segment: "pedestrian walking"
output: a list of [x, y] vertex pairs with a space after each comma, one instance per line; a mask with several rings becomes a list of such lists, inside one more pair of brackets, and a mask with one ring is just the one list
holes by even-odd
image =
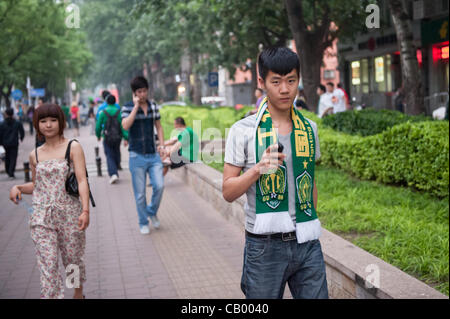
[[[36, 109], [33, 121], [37, 134], [45, 136], [45, 143], [40, 147], [33, 150], [30, 154], [30, 161], [32, 173], [32, 182], [13, 186], [10, 191], [10, 200], [17, 204], [22, 198], [22, 194], [32, 194], [32, 202], [33, 212], [30, 217], [29, 222], [31, 237], [35, 245], [37, 260], [40, 272], [41, 298], [64, 298], [63, 280], [58, 269], [58, 253], [60, 253], [66, 273], [73, 272], [75, 289], [73, 297], [79, 299], [83, 298], [83, 285], [86, 280], [85, 266], [83, 259], [85, 247], [85, 231], [89, 224], [89, 189], [87, 178], [84, 153], [80, 144], [75, 141], [70, 141], [64, 137], [65, 120], [63, 112], [58, 105], [46, 103]], [[66, 190], [65, 184], [69, 171], [69, 164], [70, 170], [74, 172], [78, 183], [79, 197], [70, 195]], [[70, 164], [66, 160], [67, 154]]]
[[25, 134], [24, 129], [22, 123], [14, 118], [14, 112], [12, 108], [8, 108], [5, 112], [5, 119], [0, 125], [0, 145], [4, 147], [5, 151], [5, 170], [10, 180], [15, 178], [15, 171], [18, 154], [19, 144], [19, 138], [22, 143]]
[[67, 106], [66, 102], [63, 102], [61, 107], [65, 116], [65, 119], [69, 129], [73, 128], [72, 127], [70, 112], [70, 108]]
[[79, 108], [76, 102], [77, 101], [73, 101], [71, 105], [70, 111], [71, 113], [71, 119], [74, 129], [75, 127], [76, 132], [75, 136], [80, 136], [79, 129], [80, 119], [80, 115]]
[[121, 112], [115, 106], [116, 100], [113, 95], [109, 95], [106, 99], [108, 106], [100, 112], [96, 127], [96, 135], [99, 141], [103, 136], [103, 145], [107, 163], [108, 173], [110, 177], [110, 184], [114, 184], [119, 179], [118, 168], [120, 165], [120, 145], [123, 138], [126, 147], [127, 146], [128, 132], [123, 129], [121, 121]]
[[245, 193], [247, 197], [245, 231], [245, 246], [241, 289], [247, 298], [282, 298], [287, 282], [294, 298], [328, 298], [325, 265], [319, 239], [321, 226], [316, 214], [317, 200], [317, 190], [314, 176], [315, 162], [320, 155], [316, 123], [303, 117], [293, 104], [297, 91], [299, 79], [299, 60], [297, 54], [287, 48], [267, 48], [258, 56], [259, 84], [265, 89], [267, 96], [256, 114], [236, 122], [230, 130], [226, 145], [223, 179], [223, 197], [230, 203]]
[[[341, 112], [345, 112], [347, 109], [346, 96], [344, 90], [338, 85], [337, 87], [333, 89], [333, 96], [335, 100], [334, 104], [333, 113], [336, 114]], [[333, 86], [334, 88], [334, 83], [330, 82]]]
[[[122, 122], [123, 128], [129, 132], [128, 140], [129, 142], [129, 168], [131, 173], [133, 188], [139, 221], [139, 225], [141, 234], [148, 234], [150, 231], [148, 218], [150, 218], [154, 227], [159, 228], [160, 223], [157, 217], [158, 209], [162, 198], [164, 186], [163, 170], [163, 166], [160, 155], [165, 155], [162, 145], [156, 147], [154, 127], [155, 125], [160, 141], [164, 141], [164, 136], [162, 127], [160, 121], [160, 114], [158, 109], [151, 106], [155, 103], [148, 100], [148, 82], [144, 77], [138, 76], [131, 81], [131, 87], [133, 94], [133, 101], [125, 104], [122, 109]], [[148, 173], [152, 187], [152, 196], [150, 204], [147, 207], [146, 192], [146, 177]]]
[[94, 135], [95, 134], [96, 126], [96, 119], [94, 107], [95, 107], [95, 103], [93, 99], [90, 99], [89, 104], [90, 102], [90, 104], [87, 116], [88, 116], [88, 120], [90, 128], [90, 135]]
[[[109, 95], [112, 95], [110, 91], [106, 90], [105, 89], [102, 93], [102, 97], [104, 102], [98, 107], [96, 114], [96, 119], [98, 120], [99, 117], [101, 112], [108, 106], [108, 102], [107, 104], [106, 99]], [[114, 106], [119, 110], [120, 110], [120, 107], [116, 102]]]
[[33, 105], [30, 105], [28, 108], [26, 113], [27, 121], [29, 124], [29, 131], [30, 135], [32, 135], [34, 134], [33, 127], [33, 119], [34, 109], [35, 109]]

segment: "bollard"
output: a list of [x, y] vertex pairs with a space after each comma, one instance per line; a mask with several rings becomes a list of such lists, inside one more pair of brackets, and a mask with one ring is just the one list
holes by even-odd
[[26, 183], [31, 181], [30, 176], [30, 169], [29, 162], [25, 162], [23, 163], [24, 169], [24, 175], [25, 181]]
[[97, 172], [97, 176], [102, 176], [101, 161], [101, 159], [98, 155], [96, 158]]
[[95, 154], [96, 158], [99, 157], [99, 148], [97, 145], [95, 148]]

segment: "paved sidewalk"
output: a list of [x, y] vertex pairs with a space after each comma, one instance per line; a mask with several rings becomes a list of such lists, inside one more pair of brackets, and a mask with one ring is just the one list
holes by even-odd
[[[97, 177], [94, 148], [97, 144], [96, 138], [89, 135], [88, 127], [83, 127], [79, 139], [85, 151], [91, 187], [97, 206], [91, 209], [91, 221], [87, 233], [85, 260], [88, 278], [84, 290], [87, 298], [244, 298], [240, 286], [244, 240], [243, 230], [226, 221], [213, 207], [169, 172], [166, 176], [164, 195], [158, 214], [162, 225], [157, 231], [152, 226], [150, 235], [140, 235], [128, 164], [128, 151], [122, 147], [122, 169], [118, 184], [110, 185], [106, 170], [106, 163], [102, 147], [100, 147], [103, 169], [103, 177]], [[23, 171], [18, 171], [16, 181], [9, 181], [3, 172], [0, 176], [0, 298], [39, 298], [39, 276], [33, 244], [30, 237], [28, 225], [28, 216], [23, 206], [16, 206], [7, 200], [11, 185], [23, 182]], [[19, 154], [18, 168], [22, 166], [23, 159], [27, 159], [33, 145], [28, 134]], [[65, 298], [71, 298], [73, 291], [66, 288]], [[31, 204], [31, 196], [26, 196], [24, 200]], [[73, 133], [69, 130], [66, 136], [71, 138]], [[149, 186], [147, 196], [150, 200], [151, 190]]]

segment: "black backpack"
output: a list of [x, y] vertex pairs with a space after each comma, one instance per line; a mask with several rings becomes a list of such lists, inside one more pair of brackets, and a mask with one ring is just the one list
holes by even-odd
[[122, 133], [120, 123], [117, 118], [117, 116], [120, 111], [121, 110], [117, 110], [117, 111], [114, 115], [110, 115], [105, 109], [104, 112], [107, 117], [107, 120], [104, 131], [104, 139], [107, 145], [115, 145], [119, 144], [122, 138]]

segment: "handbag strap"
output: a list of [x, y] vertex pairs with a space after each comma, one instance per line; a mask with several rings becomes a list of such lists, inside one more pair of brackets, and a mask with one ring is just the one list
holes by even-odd
[[[75, 139], [71, 139], [73, 140], [70, 140], [66, 150], [65, 158], [69, 167], [69, 173], [70, 171], [70, 153], [71, 143], [74, 141], [78, 142], [79, 141]], [[94, 199], [90, 190], [89, 181], [88, 183], [89, 195], [91, 202], [91, 203], [94, 208], [96, 205]], [[86, 176], [88, 179], [88, 173], [86, 168]]]
[[69, 141], [66, 151], [65, 156], [65, 158], [68, 164], [70, 170], [70, 152], [71, 144], [74, 140], [75, 141], [79, 142], [75, 139], [73, 139]]

